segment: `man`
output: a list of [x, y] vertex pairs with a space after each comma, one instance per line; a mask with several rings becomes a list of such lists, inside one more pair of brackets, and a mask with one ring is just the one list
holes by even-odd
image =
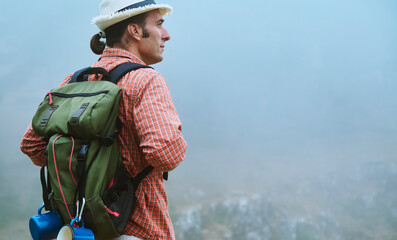
[[[165, 80], [158, 72], [149, 68], [143, 68], [126, 74], [117, 84], [123, 89], [119, 113], [119, 117], [124, 125], [118, 139], [122, 158], [127, 170], [131, 176], [135, 176], [150, 164], [155, 168], [141, 183], [136, 192], [137, 204], [126, 227], [124, 235], [118, 239], [159, 239], [176, 239], [168, 211], [168, 202], [163, 181], [163, 172], [171, 171], [184, 159], [186, 148], [186, 143], [181, 134], [181, 124], [173, 103]], [[101, 55], [99, 61], [93, 64], [92, 67], [101, 67], [109, 71], [122, 63], [129, 62], [150, 65], [162, 61], [166, 41], [170, 40], [170, 35], [163, 26], [163, 16], [171, 12], [172, 8], [165, 4], [157, 4], [152, 0], [103, 0], [100, 5], [101, 16], [92, 19], [102, 32], [94, 36], [91, 42], [91, 47], [94, 52]], [[22, 140], [21, 150], [30, 157], [34, 164], [41, 166], [46, 165], [46, 159], [44, 154], [47, 143], [35, 133], [30, 124]], [[89, 80], [100, 80], [101, 75], [91, 75]], [[60, 84], [63, 85], [70, 82], [71, 74]], [[106, 50], [104, 43], [98, 40], [102, 37], [106, 37]]]

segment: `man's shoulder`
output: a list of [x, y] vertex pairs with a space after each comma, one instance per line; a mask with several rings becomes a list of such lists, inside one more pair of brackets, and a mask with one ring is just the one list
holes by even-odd
[[139, 68], [139, 69], [132, 71], [126, 74], [126, 78], [128, 78], [128, 79], [142, 83], [146, 83], [153, 80], [159, 79], [163, 80], [164, 79], [162, 75], [159, 72], [152, 68]]
[[129, 72], [119, 81], [118, 85], [123, 88], [126, 89], [134, 89], [140, 92], [144, 89], [148, 87], [150, 85], [157, 85], [166, 86], [166, 83], [164, 78], [159, 72], [154, 69], [150, 68], [141, 68]]
[[161, 75], [158, 71], [153, 68], [149, 67], [150, 68], [140, 68], [135, 71], [140, 71], [142, 74], [150, 76], [161, 76]]

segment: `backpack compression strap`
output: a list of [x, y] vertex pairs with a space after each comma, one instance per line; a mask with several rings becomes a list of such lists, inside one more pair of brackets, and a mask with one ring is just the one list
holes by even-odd
[[[49, 178], [47, 166], [42, 166], [40, 172], [40, 177], [42, 189], [42, 195], [45, 208], [45, 210], [49, 211], [52, 210], [51, 204], [49, 198], [50, 194], [52, 191]], [[46, 182], [45, 170], [47, 167], [47, 180]]]

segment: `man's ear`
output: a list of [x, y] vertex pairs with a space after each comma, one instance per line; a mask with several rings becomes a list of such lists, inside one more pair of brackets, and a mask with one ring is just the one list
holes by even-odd
[[130, 36], [135, 39], [139, 41], [140, 40], [142, 39], [143, 31], [143, 30], [139, 25], [135, 24], [132, 23], [127, 26], [127, 31]]

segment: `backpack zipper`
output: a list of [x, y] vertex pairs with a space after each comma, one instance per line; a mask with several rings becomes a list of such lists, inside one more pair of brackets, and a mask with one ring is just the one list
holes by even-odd
[[52, 95], [53, 96], [55, 96], [63, 98], [83, 97], [88, 97], [95, 96], [101, 94], [105, 94], [109, 93], [109, 90], [102, 90], [104, 91], [100, 91], [92, 93], [82, 93], [68, 94], [56, 92], [51, 92], [51, 91], [46, 94], [49, 96], [49, 104], [52, 105], [53, 105]]

